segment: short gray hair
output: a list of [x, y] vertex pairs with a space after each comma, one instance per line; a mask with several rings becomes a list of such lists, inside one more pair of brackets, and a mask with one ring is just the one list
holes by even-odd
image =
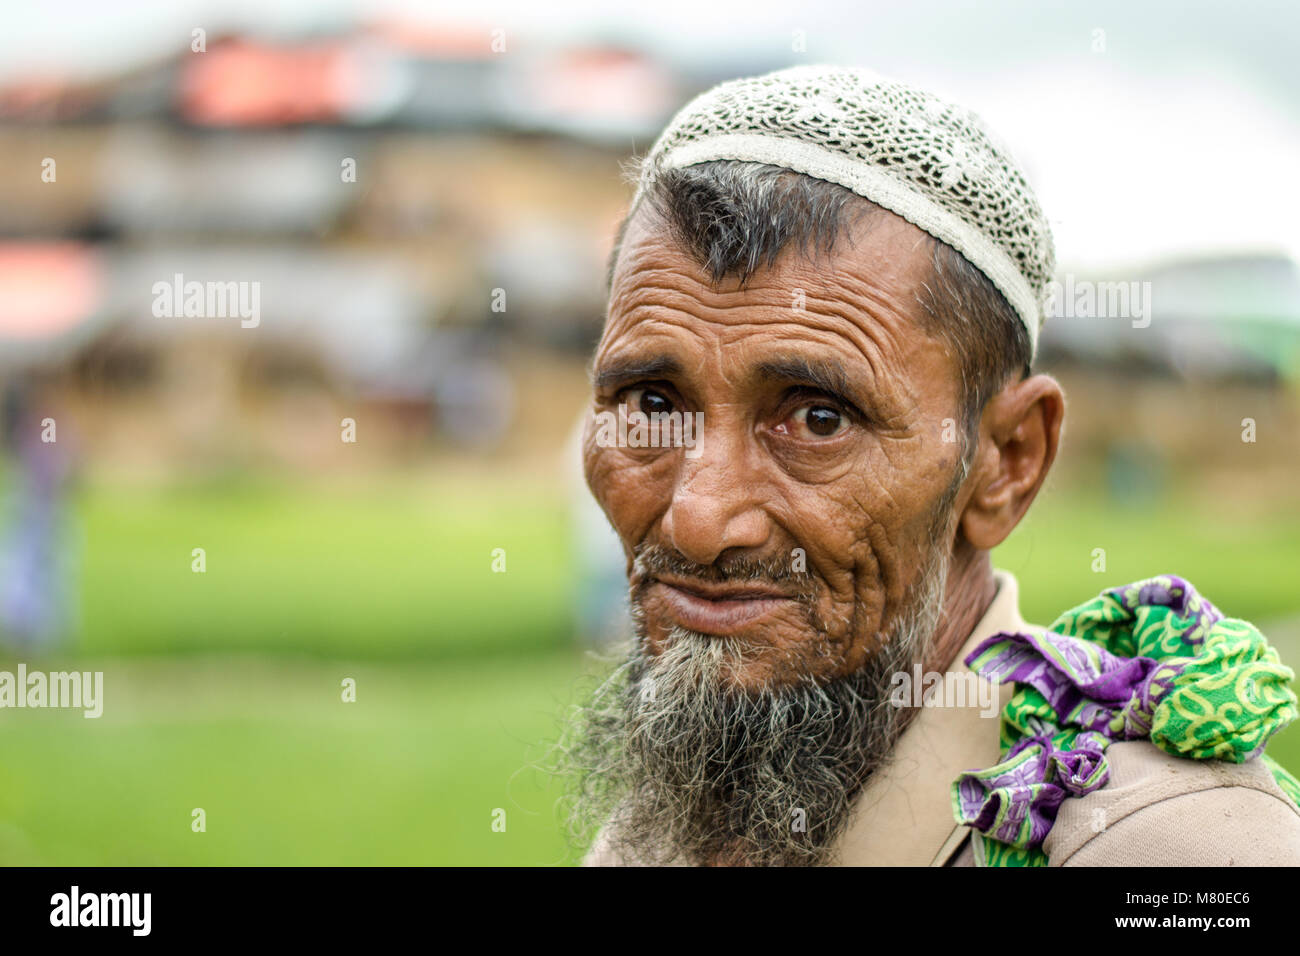
[[[783, 251], [792, 244], [809, 259], [828, 254], [853, 222], [889, 212], [844, 187], [773, 165], [733, 160], [720, 160], [657, 170], [646, 194], [620, 225], [608, 265], [607, 283], [611, 283], [627, 226], [638, 210], [647, 206], [678, 244], [697, 261], [715, 284], [730, 275], [745, 283], [757, 269], [774, 266]], [[926, 234], [931, 246], [931, 274], [916, 290], [918, 325], [923, 331], [944, 341], [955, 357], [961, 381], [963, 464], [968, 467], [977, 442], [979, 417], [988, 401], [1012, 379], [1029, 375], [1032, 349], [1026, 328], [1008, 301], [986, 276], [951, 246]], [[635, 163], [628, 177], [641, 177]]]

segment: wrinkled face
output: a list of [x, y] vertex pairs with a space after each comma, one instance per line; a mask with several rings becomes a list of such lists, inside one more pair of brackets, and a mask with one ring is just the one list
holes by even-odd
[[[928, 276], [929, 242], [920, 230], [891, 213], [862, 222], [819, 266], [791, 253], [741, 286], [732, 278], [715, 288], [702, 270], [650, 217], [640, 213], [628, 226], [612, 286], [607, 323], [594, 360], [595, 397], [583, 444], [587, 482], [624, 543], [635, 611], [650, 652], [660, 653], [680, 630], [737, 639], [748, 651], [729, 676], [738, 688], [792, 686], [811, 677], [821, 681], [855, 673], [882, 644], [936, 547], [951, 548], [950, 526], [936, 527], [936, 516], [947, 512], [960, 459], [957, 367], [942, 345], [917, 327], [914, 289]], [[636, 414], [703, 413], [696, 447], [638, 447]], [[600, 424], [620, 415], [633, 417], [624, 442]]]

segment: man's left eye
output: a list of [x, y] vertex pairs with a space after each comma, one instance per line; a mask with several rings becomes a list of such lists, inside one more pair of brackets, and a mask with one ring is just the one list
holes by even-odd
[[846, 417], [835, 407], [823, 404], [811, 404], [800, 407], [790, 416], [800, 436], [810, 435], [816, 438], [828, 438], [838, 434], [848, 423]]

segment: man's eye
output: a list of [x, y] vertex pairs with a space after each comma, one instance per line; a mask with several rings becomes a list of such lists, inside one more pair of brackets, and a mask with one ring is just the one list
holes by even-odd
[[849, 424], [846, 418], [837, 408], [823, 404], [812, 404], [800, 407], [792, 414], [791, 419], [795, 424], [794, 431], [801, 437], [809, 435], [819, 438], [833, 437]]
[[656, 414], [669, 414], [673, 409], [672, 402], [661, 392], [648, 388], [634, 388], [628, 390], [624, 395], [622, 402], [629, 411], [640, 411], [648, 416]]

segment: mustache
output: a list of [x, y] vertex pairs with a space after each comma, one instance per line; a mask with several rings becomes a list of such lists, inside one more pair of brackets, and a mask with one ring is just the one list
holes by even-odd
[[702, 564], [689, 560], [675, 550], [656, 544], [644, 544], [635, 548], [631, 582], [634, 587], [642, 587], [657, 575], [668, 574], [710, 583], [761, 582], [781, 586], [805, 583], [810, 588], [815, 586], [813, 575], [807, 571], [795, 570], [793, 557], [786, 555], [775, 555], [768, 557], [737, 555], [719, 559], [711, 564]]
[[767, 584], [785, 591], [800, 608], [809, 627], [818, 632], [827, 632], [827, 626], [818, 607], [818, 584], [813, 574], [806, 570], [796, 570], [792, 555], [776, 555], [761, 557], [739, 554], [722, 557], [708, 565], [692, 561], [673, 549], [656, 544], [643, 544], [634, 550], [633, 568], [629, 578], [629, 602], [633, 620], [640, 626], [643, 621], [643, 602], [646, 592], [659, 575], [671, 575], [684, 579], [716, 584], [726, 583]]

